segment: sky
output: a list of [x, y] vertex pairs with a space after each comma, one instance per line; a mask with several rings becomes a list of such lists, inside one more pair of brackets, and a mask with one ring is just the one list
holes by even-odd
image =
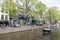
[[[54, 6], [58, 7], [60, 10], [60, 0], [40, 0], [38, 1], [42, 1], [48, 8]], [[0, 0], [0, 3], [4, 1], [2, 0]]]
[[60, 10], [60, 0], [40, 0], [38, 1], [42, 1], [48, 8], [54, 6], [58, 7]]

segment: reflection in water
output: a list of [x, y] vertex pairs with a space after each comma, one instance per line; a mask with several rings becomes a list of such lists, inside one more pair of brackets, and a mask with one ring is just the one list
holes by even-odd
[[51, 33], [51, 40], [60, 40], [60, 29], [56, 29], [58, 30], [53, 30], [55, 31]]

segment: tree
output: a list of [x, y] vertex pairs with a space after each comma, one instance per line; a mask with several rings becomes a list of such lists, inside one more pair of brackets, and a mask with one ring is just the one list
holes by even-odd
[[54, 21], [53, 22], [60, 20], [58, 11], [57, 7], [50, 7], [47, 12], [46, 15], [46, 19], [47, 17], [49, 21], [50, 19], [50, 22]]
[[43, 19], [43, 14], [46, 10], [47, 8], [45, 4], [40, 1], [35, 4], [35, 9], [38, 11], [38, 15], [40, 15], [40, 19], [44, 20]]
[[[19, 4], [17, 8], [21, 10], [19, 11], [23, 10], [21, 11], [23, 12], [27, 15], [32, 14], [34, 9], [34, 3], [35, 3], [39, 0], [17, 0], [16, 2], [21, 4], [19, 7]], [[20, 6], [21, 6], [21, 7], [20, 8]]]
[[60, 21], [60, 13], [58, 9], [57, 11], [55, 20], [58, 21]]
[[12, 17], [16, 16], [18, 12], [16, 8], [16, 5], [13, 0], [4, 0], [4, 2], [2, 6], [2, 12], [9, 13], [10, 15], [10, 17]]

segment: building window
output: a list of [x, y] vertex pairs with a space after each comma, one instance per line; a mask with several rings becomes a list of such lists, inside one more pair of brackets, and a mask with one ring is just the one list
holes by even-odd
[[5, 20], [8, 20], [8, 15], [5, 15]]
[[2, 13], [1, 18], [1, 20], [4, 20], [4, 15]]

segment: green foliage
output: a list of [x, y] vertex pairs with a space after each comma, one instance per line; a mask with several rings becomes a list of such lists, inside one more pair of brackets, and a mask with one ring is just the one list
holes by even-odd
[[21, 10], [25, 10], [24, 14], [25, 13], [27, 15], [32, 14], [33, 16], [34, 12], [32, 11], [35, 11], [31, 9], [34, 9], [33, 5], [34, 7], [34, 3], [35, 3], [39, 0], [20, 0], [20, 2], [24, 5], [20, 5], [24, 8]]
[[[19, 11], [21, 11], [24, 12], [26, 15], [29, 15], [30, 14], [34, 16], [40, 16], [42, 18], [43, 16], [46, 17], [46, 19], [51, 19], [51, 20], [56, 21], [60, 20], [60, 14], [58, 13], [57, 7], [52, 7], [48, 9], [48, 11], [46, 12], [46, 9], [47, 9], [46, 5], [40, 1], [37, 0], [19, 0], [20, 1], [16, 0], [16, 1], [18, 1], [19, 3], [21, 3], [21, 4], [17, 4], [17, 2], [16, 3], [13, 0], [5, 0], [5, 2], [3, 3], [3, 5], [2, 5], [2, 12], [4, 12], [4, 11], [8, 13], [9, 10], [10, 17], [13, 17], [16, 16], [19, 13]], [[46, 13], [43, 15], [44, 12]], [[16, 6], [18, 9], [16, 9]], [[22, 4], [22, 5], [21, 4]], [[23, 11], [22, 10], [23, 10]]]
[[[2, 12], [5, 12], [3, 11], [8, 12], [8, 10], [11, 17], [12, 17], [16, 16], [17, 12], [22, 10], [26, 11], [24, 13], [27, 15], [32, 14], [34, 16], [40, 15], [40, 14], [44, 12], [42, 11], [45, 11], [46, 6], [44, 6], [46, 5], [41, 2], [38, 2], [38, 0], [19, 0], [19, 3], [20, 1], [22, 5], [18, 6], [21, 8], [23, 9], [17, 11], [16, 9], [16, 5], [20, 5], [16, 3], [15, 4], [13, 0], [5, 0], [4, 4], [2, 6]], [[22, 7], [20, 7], [20, 6], [21, 6]], [[18, 9], [19, 9], [19, 8], [18, 7]]]
[[37, 10], [37, 11], [36, 15], [37, 13], [43, 21], [43, 13], [45, 12], [47, 8], [45, 4], [39, 1], [35, 4], [35, 10]]
[[37, 10], [41, 10], [42, 12], [45, 11], [46, 7], [46, 5], [41, 2], [37, 2], [39, 3], [36, 3], [35, 7]]
[[5, 1], [2, 6], [2, 12], [4, 12], [4, 11], [8, 13], [9, 10], [10, 17], [12, 17], [16, 16], [17, 12], [18, 12], [16, 8], [16, 5], [13, 0], [5, 0]]
[[56, 14], [56, 16], [55, 20], [60, 21], [60, 14]]
[[58, 12], [57, 7], [52, 7], [50, 8], [49, 8], [46, 14], [46, 18], [50, 19], [54, 21], [56, 21], [60, 20], [59, 16], [60, 18], [59, 14], [60, 15]]

